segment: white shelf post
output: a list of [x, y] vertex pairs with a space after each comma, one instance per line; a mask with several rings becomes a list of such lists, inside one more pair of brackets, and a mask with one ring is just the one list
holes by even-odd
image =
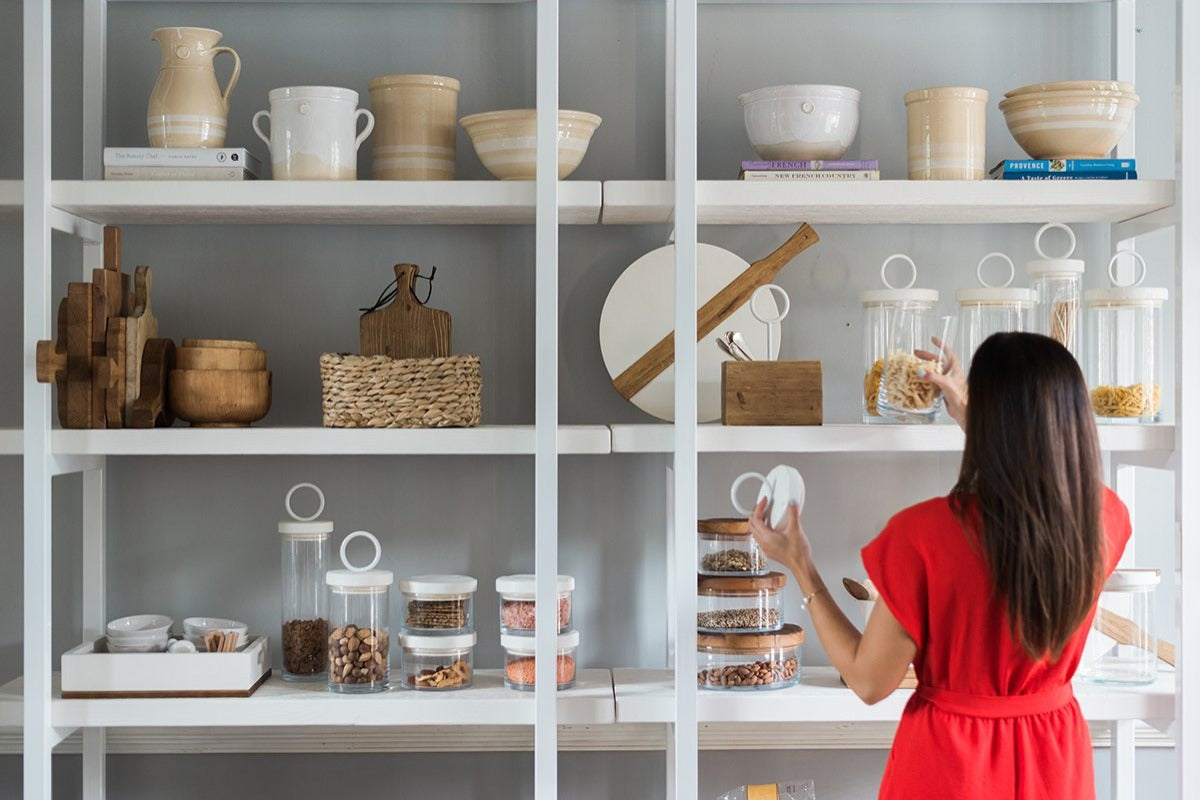
[[1135, 800], [1135, 763], [1136, 757], [1135, 724], [1134, 720], [1119, 720], [1111, 722], [1110, 765], [1111, 779], [1110, 800]]
[[24, 546], [23, 591], [24, 604], [23, 791], [24, 800], [50, 800], [52, 788], [52, 750], [56, 738], [51, 725], [51, 553], [50, 390], [36, 381], [36, 342], [49, 336], [51, 296], [51, 231], [49, 193], [51, 174], [51, 18], [51, 4], [46, 0], [25, 0], [23, 10], [24, 73], [23, 270], [23, 542]]
[[[82, 608], [83, 642], [104, 634], [106, 619], [106, 459], [99, 458], [98, 469], [85, 471], [82, 475], [83, 482], [82, 557]], [[104, 800], [106, 792], [106, 732], [104, 728], [85, 728], [83, 732], [82, 793], [84, 800]]]
[[87, 180], [97, 180], [102, 178], [102, 152], [104, 144], [106, 112], [106, 56], [107, 34], [107, 0], [84, 0], [82, 56], [83, 69], [82, 84], [83, 93], [82, 112], [83, 178]]
[[675, 66], [674, 162], [675, 285], [675, 416], [673, 453], [675, 549], [674, 558], [676, 633], [674, 668], [675, 694], [675, 718], [673, 728], [673, 760], [668, 766], [668, 784], [673, 783], [675, 800], [693, 800], [698, 797], [698, 731], [696, 665], [696, 532], [698, 483], [697, 392], [697, 279], [695, 266], [697, 247], [697, 114], [698, 98], [697, 57], [697, 0], [675, 0], [674, 18]]
[[536, 126], [536, 269], [535, 456], [535, 638], [535, 800], [556, 800], [558, 787], [557, 686], [558, 464], [558, 227], [557, 130], [559, 82], [559, 0], [538, 0], [536, 16]]

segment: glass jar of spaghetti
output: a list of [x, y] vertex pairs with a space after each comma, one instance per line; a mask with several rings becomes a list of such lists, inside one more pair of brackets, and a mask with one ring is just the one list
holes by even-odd
[[[863, 421], [867, 423], [891, 422], [896, 420], [882, 413], [878, 405], [886, 358], [893, 348], [892, 337], [896, 313], [903, 307], [917, 314], [934, 314], [939, 298], [938, 292], [930, 289], [911, 288], [917, 279], [916, 265], [911, 258], [903, 254], [892, 254], [883, 263], [879, 274], [886, 288], [866, 291], [859, 296], [863, 309], [863, 342], [864, 364], [863, 399]], [[887, 277], [887, 268], [895, 260], [906, 262], [912, 271], [907, 284], [897, 287]]]
[[[1035, 236], [1035, 249], [1040, 258], [1027, 263], [1028, 274], [1036, 297], [1033, 332], [1045, 335], [1057, 341], [1079, 359], [1081, 342], [1080, 305], [1085, 264], [1083, 260], [1070, 258], [1075, 249], [1076, 242], [1074, 232], [1064, 224], [1052, 223], [1041, 227]], [[1052, 258], [1046, 255], [1041, 246], [1041, 238], [1049, 229], [1061, 229], [1069, 236], [1069, 246], [1065, 256]]]
[[[1088, 291], [1085, 297], [1089, 311], [1089, 337], [1088, 380], [1093, 408], [1098, 418], [1111, 422], [1157, 422], [1161, 420], [1162, 346], [1162, 307], [1168, 296], [1168, 289], [1139, 286], [1145, 275], [1145, 262], [1139, 254], [1128, 251], [1115, 254], [1109, 264], [1109, 274], [1113, 284], [1111, 288]], [[1136, 265], [1133, 281], [1121, 285], [1115, 269], [1122, 256], [1132, 257]]]

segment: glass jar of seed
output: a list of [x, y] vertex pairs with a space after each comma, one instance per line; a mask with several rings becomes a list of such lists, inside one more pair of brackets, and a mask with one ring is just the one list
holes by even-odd
[[698, 577], [697, 629], [701, 632], [740, 633], [776, 631], [782, 626], [782, 591], [787, 579], [782, 572], [770, 572], [763, 576], [727, 577], [703, 576]]
[[717, 518], [698, 521], [698, 559], [697, 570], [699, 574], [719, 576], [724, 575], [765, 575], [768, 571], [766, 558], [750, 533], [747, 519]]

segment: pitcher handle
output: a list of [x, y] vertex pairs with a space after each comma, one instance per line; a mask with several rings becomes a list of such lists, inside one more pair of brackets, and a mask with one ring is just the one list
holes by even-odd
[[240, 58], [234, 49], [226, 46], [220, 46], [212, 48], [213, 58], [218, 54], [224, 52], [229, 53], [233, 58], [233, 68], [232, 73], [222, 93], [222, 99], [227, 105], [230, 96], [236, 85], [240, 76], [241, 65]]
[[252, 122], [252, 127], [257, 136], [268, 146], [268, 152], [270, 149], [270, 140], [268, 136], [263, 133], [259, 126], [259, 120], [264, 117], [270, 120], [270, 112], [267, 110], [260, 110], [253, 115]]
[[374, 116], [370, 110], [363, 108], [355, 111], [355, 127], [357, 127], [358, 117], [365, 115], [367, 119], [367, 124], [363, 131], [356, 137], [355, 142], [356, 151], [373, 130], [375, 124], [375, 120]]

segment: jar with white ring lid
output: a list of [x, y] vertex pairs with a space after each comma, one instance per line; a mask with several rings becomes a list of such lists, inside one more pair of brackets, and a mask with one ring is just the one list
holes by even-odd
[[[499, 608], [500, 628], [502, 634], [534, 636], [536, 620], [536, 577], [530, 573], [497, 577], [495, 586], [500, 600]], [[573, 593], [576, 583], [572, 576], [558, 575], [556, 581], [557, 607], [557, 627], [560, 634], [571, 628], [573, 613]]]
[[1081, 681], [1110, 685], [1145, 685], [1155, 682], [1160, 651], [1168, 646], [1158, 640], [1155, 619], [1156, 592], [1161, 580], [1161, 572], [1156, 569], [1116, 570], [1108, 579], [1100, 596], [1095, 617], [1085, 645], [1078, 672]]
[[405, 687], [420, 691], [443, 691], [467, 688], [473, 685], [474, 666], [473, 653], [477, 640], [476, 633], [470, 633], [447, 636], [422, 636], [406, 634], [400, 637], [401, 653], [401, 670]]
[[404, 620], [401, 626], [406, 633], [425, 636], [466, 634], [474, 631], [473, 608], [473, 596], [479, 582], [474, 577], [460, 575], [422, 575], [399, 580], [398, 586], [404, 601]]
[[718, 690], [768, 690], [785, 688], [796, 685], [800, 678], [800, 647], [804, 640], [804, 630], [797, 625], [787, 624], [777, 631], [769, 633], [701, 633], [697, 635], [697, 677], [700, 688]]
[[697, 629], [702, 632], [732, 632], [741, 633], [777, 631], [783, 624], [782, 591], [788, 579], [781, 572], [770, 572], [762, 576], [730, 577], [698, 576]]
[[766, 558], [750, 532], [748, 520], [743, 517], [698, 520], [698, 573], [702, 575], [764, 575], [769, 571]]
[[[366, 693], [386, 691], [389, 687], [389, 590], [394, 578], [391, 570], [377, 569], [382, 553], [378, 539], [367, 531], [354, 531], [343, 540], [340, 553], [344, 568], [326, 572], [326, 582], [329, 588], [328, 686], [331, 691], [343, 693]], [[365, 566], [351, 566], [347, 553], [348, 543], [362, 537], [374, 545], [374, 559]]]
[[[507, 688], [525, 691], [534, 691], [536, 684], [535, 637], [507, 634], [501, 634], [501, 645], [505, 652], [505, 684]], [[571, 630], [558, 635], [556, 642], [556, 688], [560, 690], [572, 688], [576, 684], [577, 666], [576, 654], [580, 639], [579, 631]]]
[[[893, 332], [896, 315], [902, 308], [920, 318], [933, 318], [939, 298], [938, 291], [929, 289], [912, 288], [917, 278], [917, 269], [914, 261], [905, 254], [892, 254], [881, 264], [880, 277], [887, 288], [865, 291], [859, 296], [863, 309], [863, 344], [864, 360], [863, 421], [869, 423], [893, 422], [897, 420], [882, 414], [878, 406], [885, 361], [893, 346]], [[912, 271], [908, 282], [902, 286], [896, 286], [887, 277], [888, 265], [897, 260], [907, 263]]]
[[[1115, 253], [1107, 266], [1112, 288], [1089, 290], [1085, 295], [1088, 311], [1089, 356], [1088, 361], [1088, 380], [1093, 409], [1098, 417], [1108, 422], [1152, 423], [1161, 421], [1161, 393], [1163, 366], [1163, 331], [1162, 308], [1169, 295], [1167, 288], [1141, 287], [1147, 269], [1141, 254], [1131, 251]], [[1114, 269], [1122, 256], [1130, 256], [1136, 263], [1133, 281], [1122, 285]]]
[[[282, 678], [287, 681], [313, 681], [326, 679], [327, 661], [326, 654], [328, 593], [324, 578], [330, 562], [330, 537], [334, 529], [332, 521], [318, 520], [325, 507], [325, 497], [318, 487], [310, 483], [301, 483], [292, 487], [285, 496], [285, 510], [292, 519], [279, 522], [278, 529], [281, 539], [281, 639], [283, 658]], [[317, 494], [318, 507], [310, 516], [301, 516], [293, 509], [292, 502], [297, 490], [310, 489]]]
[[[964, 373], [968, 372], [971, 359], [975, 351], [982, 342], [995, 333], [1010, 332], [1024, 332], [1030, 330], [1032, 310], [1035, 302], [1035, 292], [1030, 288], [1011, 287], [1015, 274], [1015, 265], [1005, 253], [993, 252], [984, 256], [977, 265], [977, 277], [981, 287], [961, 289], [955, 293], [960, 307], [960, 319], [961, 349], [959, 354]], [[993, 259], [999, 259], [1007, 264], [1009, 272], [1007, 280], [999, 285], [990, 283], [984, 278], [983, 269], [985, 263]]]
[[[1081, 327], [1080, 321], [1083, 277], [1085, 270], [1084, 260], [1070, 258], [1076, 247], [1075, 233], [1067, 226], [1059, 223], [1050, 223], [1041, 227], [1035, 235], [1034, 243], [1039, 259], [1028, 261], [1027, 269], [1035, 297], [1033, 332], [1048, 336], [1063, 345], [1078, 359], [1080, 355]], [[1041, 246], [1042, 236], [1051, 229], [1060, 229], [1068, 235], [1069, 243], [1066, 253], [1060, 257], [1048, 257]]]

